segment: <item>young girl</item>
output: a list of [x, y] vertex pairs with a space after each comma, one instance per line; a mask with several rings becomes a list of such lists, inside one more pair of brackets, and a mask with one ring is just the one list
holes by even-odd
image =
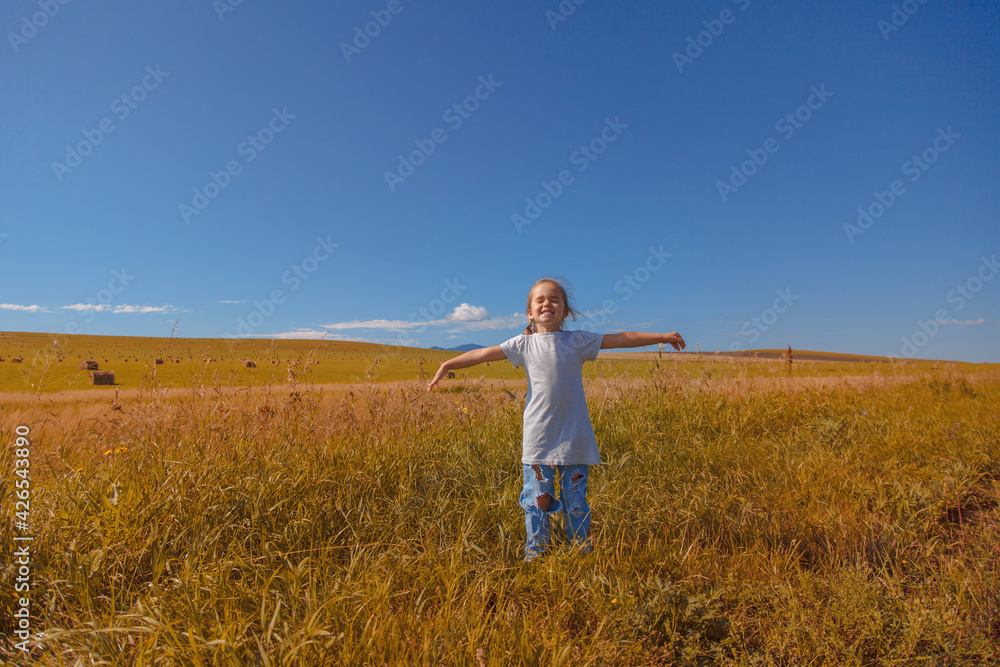
[[[563, 286], [554, 278], [544, 278], [534, 283], [529, 292], [526, 311], [530, 322], [523, 333], [499, 345], [470, 351], [443, 362], [428, 386], [429, 391], [450, 371], [473, 366], [484, 362], [508, 359], [516, 367], [524, 366], [529, 385], [523, 416], [523, 440], [522, 444], [523, 488], [519, 501], [525, 512], [527, 535], [525, 560], [532, 560], [547, 549], [549, 541], [549, 517], [556, 512], [563, 511], [568, 538], [586, 552], [592, 548], [588, 538], [590, 511], [586, 496], [589, 466], [601, 463], [598, 448], [587, 410], [582, 378], [582, 362], [596, 359], [599, 349], [635, 347], [653, 344], [670, 344], [678, 351], [686, 346], [679, 333], [650, 333], [628, 332], [604, 335], [585, 331], [562, 331], [563, 321], [577, 317]], [[561, 498], [556, 498], [555, 479], [558, 475]]]

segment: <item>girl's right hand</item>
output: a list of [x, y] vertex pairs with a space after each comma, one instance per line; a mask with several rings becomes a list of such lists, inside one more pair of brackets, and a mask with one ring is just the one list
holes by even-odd
[[427, 391], [431, 391], [438, 383], [445, 374], [448, 371], [443, 363], [438, 370], [433, 378], [427, 386]]

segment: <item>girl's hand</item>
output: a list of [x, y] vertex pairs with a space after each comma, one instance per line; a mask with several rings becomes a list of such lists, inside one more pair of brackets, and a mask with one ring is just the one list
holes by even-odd
[[429, 392], [449, 371], [471, 367], [485, 362], [506, 360], [506, 355], [499, 346], [492, 346], [468, 351], [456, 357], [449, 359], [442, 363], [434, 377], [427, 387]]
[[686, 347], [686, 343], [677, 331], [666, 334], [664, 342], [673, 346], [675, 350], [680, 351]]
[[433, 389], [447, 372], [446, 364], [442, 364], [431, 381], [427, 386], [427, 390], [430, 391]]

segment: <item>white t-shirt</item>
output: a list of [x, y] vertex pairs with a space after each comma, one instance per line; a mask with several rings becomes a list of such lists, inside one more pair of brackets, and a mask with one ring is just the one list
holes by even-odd
[[563, 465], [595, 465], [601, 463], [597, 444], [589, 417], [582, 381], [582, 362], [596, 360], [604, 335], [585, 331], [561, 331], [549, 333], [521, 334], [499, 345], [514, 367], [524, 366], [529, 384], [524, 411], [523, 425], [522, 464]]

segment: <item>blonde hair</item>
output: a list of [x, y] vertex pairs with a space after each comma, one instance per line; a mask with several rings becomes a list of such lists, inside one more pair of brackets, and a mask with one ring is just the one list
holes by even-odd
[[545, 276], [534, 282], [529, 290], [526, 307], [526, 311], [529, 315], [529, 323], [524, 330], [524, 334], [529, 335], [534, 333], [533, 326], [533, 322], [530, 318], [532, 293], [537, 286], [547, 283], [555, 285], [561, 294], [564, 302], [566, 311], [564, 319], [575, 319], [578, 314], [572, 306], [570, 302], [570, 296], [571, 286], [569, 289], [562, 283], [569, 282], [559, 277]]

